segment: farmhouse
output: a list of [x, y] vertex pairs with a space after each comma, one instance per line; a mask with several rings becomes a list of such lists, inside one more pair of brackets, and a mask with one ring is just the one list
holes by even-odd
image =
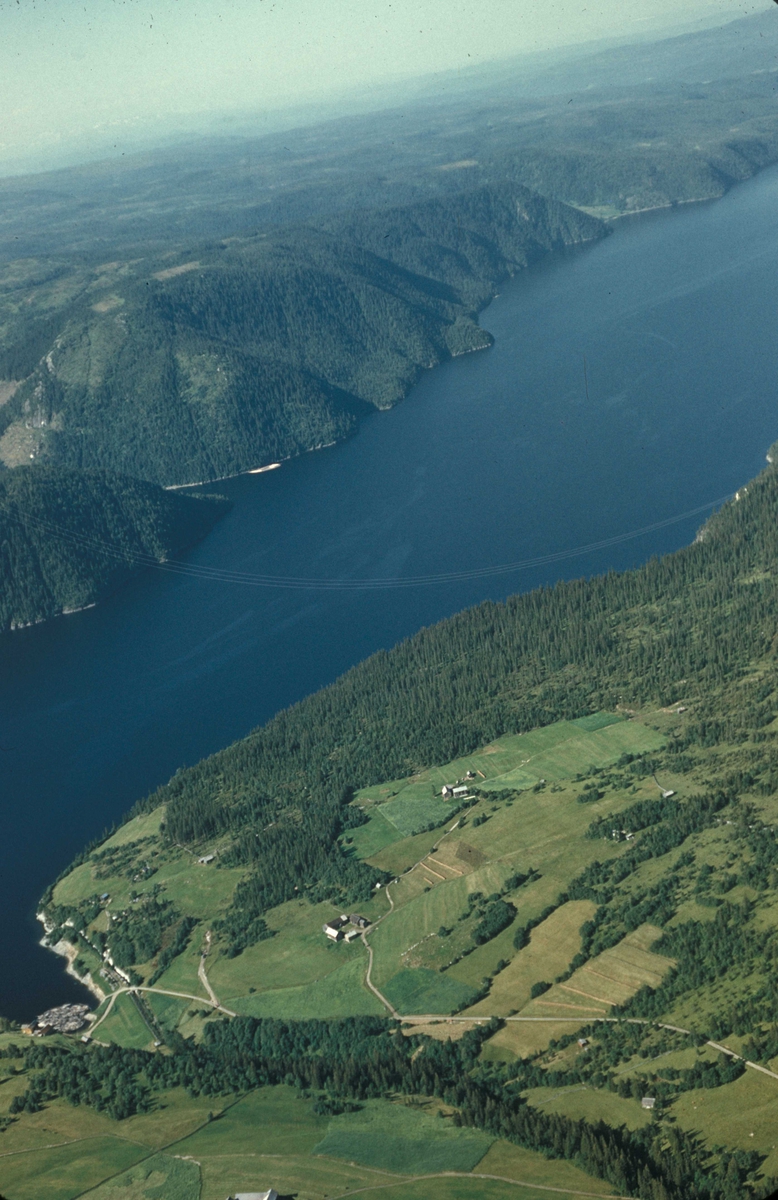
[[345, 935], [345, 942], [350, 943], [362, 935], [359, 929], [353, 929], [348, 931]]
[[370, 920], [359, 914], [351, 914], [349, 918], [350, 923], [360, 929], [366, 929], [370, 924]]
[[325, 923], [322, 927], [323, 933], [333, 941], [339, 941], [343, 935], [339, 924], [334, 923]]
[[654, 1108], [656, 1101], [654, 1097], [642, 1097], [641, 1104], [642, 1109], [648, 1109], [650, 1110]]
[[454, 793], [453, 788], [447, 785], [444, 785], [441, 790], [441, 795], [443, 799], [448, 799], [452, 797]]
[[206, 865], [214, 861], [215, 857], [215, 854], [211, 853], [198, 858], [198, 864], [202, 865]]
[[242, 1193], [236, 1193], [234, 1197], [230, 1196], [227, 1200], [278, 1200], [278, 1193], [272, 1188], [264, 1192]]

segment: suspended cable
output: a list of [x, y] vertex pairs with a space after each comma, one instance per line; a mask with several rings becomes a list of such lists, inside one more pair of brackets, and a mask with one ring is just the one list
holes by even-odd
[[720, 506], [731, 498], [731, 494], [687, 511], [637, 529], [580, 546], [503, 564], [451, 572], [403, 577], [343, 578], [316, 578], [270, 575], [232, 570], [176, 560], [159, 560], [149, 553], [123, 550], [115, 545], [28, 514], [9, 513], [10, 517], [20, 524], [37, 530], [84, 549], [110, 556], [126, 564], [151, 568], [188, 577], [247, 586], [301, 590], [380, 590], [427, 586], [440, 586], [494, 577], [553, 564], [613, 547], [693, 518]]

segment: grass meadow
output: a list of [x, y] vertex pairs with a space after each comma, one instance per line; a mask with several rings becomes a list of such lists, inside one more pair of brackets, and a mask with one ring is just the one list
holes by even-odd
[[605, 951], [576, 971], [567, 981], [553, 986], [551, 990], [526, 1005], [521, 1011], [523, 1015], [551, 1016], [573, 1015], [577, 1008], [582, 1015], [607, 1016], [613, 1006], [623, 1004], [645, 984], [656, 988], [673, 965], [673, 960], [653, 953], [647, 948], [660, 936], [662, 931], [651, 925], [644, 925], [624, 938], [614, 947]]
[[524, 1093], [531, 1105], [549, 1113], [558, 1113], [574, 1120], [582, 1119], [593, 1124], [600, 1120], [615, 1127], [625, 1125], [632, 1130], [642, 1127], [652, 1120], [651, 1112], [642, 1108], [638, 1100], [621, 1098], [617, 1094], [584, 1085], [554, 1090], [544, 1088], [531, 1089]]
[[476, 1130], [459, 1130], [443, 1117], [428, 1115], [417, 1108], [377, 1101], [367, 1101], [358, 1112], [345, 1114], [331, 1119], [326, 1135], [315, 1148], [314, 1153], [356, 1162], [369, 1167], [405, 1174], [424, 1174], [439, 1171], [471, 1171], [482, 1158], [494, 1139]]
[[433, 1013], [449, 1014], [463, 1008], [475, 997], [474, 989], [444, 974], [424, 968], [415, 968], [400, 971], [383, 985], [383, 992], [399, 1013], [410, 1015]]
[[506, 968], [495, 977], [488, 997], [467, 1011], [467, 1015], [506, 1015], [519, 1012], [529, 1002], [532, 985], [542, 981], [551, 982], [566, 970], [581, 946], [580, 931], [581, 925], [591, 918], [597, 907], [590, 901], [572, 901], [562, 906], [532, 931], [528, 945], [518, 952]]
[[367, 961], [364, 949], [360, 947], [361, 953], [353, 961], [345, 963], [323, 978], [303, 986], [260, 992], [246, 996], [222, 998], [223, 1002], [240, 1014], [258, 1017], [276, 1017], [288, 1019], [323, 1019], [354, 1015], [386, 1015], [386, 1009], [364, 984]]
[[158, 1154], [133, 1167], [129, 1170], [100, 1186], [89, 1194], [93, 1200], [169, 1200], [199, 1200], [200, 1190], [200, 1171], [197, 1163], [168, 1155]]

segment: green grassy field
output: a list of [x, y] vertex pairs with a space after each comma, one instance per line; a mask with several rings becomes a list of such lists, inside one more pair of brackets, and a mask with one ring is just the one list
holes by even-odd
[[[625, 803], [617, 790], [593, 804], [577, 804], [580, 787], [574, 780], [595, 765], [611, 764], [626, 750], [633, 754], [662, 744], [664, 736], [643, 721], [602, 713], [576, 721], [564, 721], [530, 733], [502, 738], [477, 753], [414, 777], [363, 790], [356, 799], [371, 814], [368, 823], [344, 835], [344, 849], [398, 875], [391, 887], [392, 914], [383, 891], [361, 909], [376, 925], [368, 935], [375, 955], [373, 980], [402, 1012], [448, 1012], [467, 1003], [501, 962], [516, 958], [510, 928], [478, 948], [471, 937], [478, 917], [467, 917], [469, 894], [503, 892], [509, 876], [535, 868], [540, 877], [508, 898], [519, 910], [518, 921], [532, 920], [557, 897], [568, 881], [597, 855], [618, 853], [618, 848], [588, 842], [581, 836], [593, 818]], [[340, 911], [331, 904], [296, 900], [269, 911], [265, 918], [276, 936], [248, 947], [235, 959], [222, 956], [217, 939], [205, 963], [210, 983], [223, 1003], [235, 1011], [251, 1015], [336, 1016], [380, 1011], [378, 1000], [364, 987], [366, 957], [363, 944], [330, 943], [321, 932], [322, 924]], [[217, 862], [202, 867], [191, 852], [164, 846], [159, 835], [161, 809], [130, 820], [99, 849], [103, 857], [86, 861], [57, 884], [54, 901], [74, 906], [106, 891], [110, 898], [87, 932], [110, 931], [110, 913], [131, 909], [133, 891], [142, 896], [149, 888], [198, 921], [186, 947], [159, 978], [157, 987], [207, 999], [198, 971], [205, 933], [228, 907], [243, 871], [218, 866], [219, 845], [201, 848], [217, 851]], [[123, 997], [101, 1027], [101, 1037], [134, 1047], [148, 1046], [148, 1033], [131, 1001]], [[462, 778], [471, 770], [476, 786], [496, 791], [476, 801], [472, 811], [455, 814], [439, 795], [442, 784]], [[184, 1027], [198, 1036], [202, 1018], [190, 1015], [197, 1001], [156, 998], [153, 1002], [163, 1028]], [[499, 1013], [516, 1007], [514, 976], [502, 970], [494, 980], [493, 1001]], [[552, 957], [557, 974], [571, 958], [567, 931], [554, 945]], [[533, 950], [511, 971], [529, 980]], [[146, 980], [157, 965], [153, 960], [136, 966]], [[153, 870], [148, 879], [135, 877], [146, 862]], [[417, 833], [432, 822], [440, 823], [433, 832]]]
[[[515, 1200], [532, 1200], [543, 1195], [536, 1187], [556, 1187], [563, 1194], [610, 1195], [613, 1190], [566, 1162], [557, 1162], [469, 1129], [460, 1130], [437, 1114], [441, 1107], [435, 1100], [411, 1107], [383, 1100], [366, 1102], [359, 1112], [332, 1118], [316, 1115], [312, 1102], [284, 1086], [257, 1090], [244, 1097], [192, 1098], [181, 1090], [161, 1094], [156, 1111], [117, 1123], [91, 1109], [56, 1101], [34, 1114], [24, 1114], [0, 1138], [0, 1190], [7, 1200], [72, 1200], [86, 1193], [98, 1200], [221, 1200], [237, 1191], [276, 1188], [282, 1196], [296, 1195], [300, 1200], [322, 1200], [381, 1186], [393, 1194], [456, 1200], [461, 1183], [483, 1195], [509, 1195]], [[468, 1174], [472, 1169], [515, 1181], [491, 1184]], [[463, 1178], [423, 1178], [435, 1172], [462, 1172]], [[8, 1100], [7, 1084], [0, 1084], [0, 1116]]]
[[410, 1015], [432, 1013], [450, 1013], [465, 1007], [475, 997], [474, 989], [445, 975], [423, 968], [417, 968], [400, 971], [383, 985], [383, 992], [399, 1012]]
[[651, 1122], [651, 1112], [643, 1109], [638, 1100], [624, 1099], [613, 1093], [582, 1085], [561, 1089], [535, 1088], [525, 1093], [529, 1103], [535, 1107], [540, 1107], [546, 1112], [556, 1112], [575, 1120], [584, 1119], [592, 1124], [601, 1120], [616, 1127], [625, 1125], [630, 1129], [637, 1129]]
[[94, 1200], [174, 1200], [199, 1200], [200, 1190], [200, 1172], [197, 1164], [164, 1154], [158, 1154], [100, 1186], [90, 1193]]
[[[101, 1024], [95, 1035], [102, 1041], [110, 1041], [129, 1048], [140, 1049], [147, 1049], [152, 1046], [154, 1038], [130, 995], [125, 993], [119, 995], [114, 1001], [109, 1014]], [[105, 1006], [98, 1008], [98, 1017], [100, 1016]]]
[[579, 931], [584, 921], [590, 919], [597, 907], [589, 900], [566, 903], [532, 931], [529, 944], [516, 954], [508, 967], [497, 975], [487, 998], [467, 1010], [467, 1015], [504, 1015], [522, 1010], [529, 1001], [532, 984], [544, 981], [552, 982], [556, 976], [565, 971], [582, 944]]
[[343, 1114], [331, 1120], [326, 1134], [313, 1153], [357, 1162], [368, 1167], [405, 1174], [425, 1174], [443, 1170], [471, 1171], [482, 1158], [494, 1139], [474, 1130], [458, 1130], [446, 1120], [436, 1116], [430, 1116], [417, 1108], [379, 1102], [366, 1102], [359, 1112]]
[[229, 1005], [240, 1014], [261, 1017], [281, 1017], [289, 1019], [303, 1019], [314, 1016], [318, 1019], [332, 1018], [350, 1015], [384, 1015], [386, 1011], [383, 1005], [365, 986], [366, 956], [362, 947], [360, 952], [353, 961], [345, 963], [322, 979], [300, 987], [261, 992], [247, 996], [228, 998]]

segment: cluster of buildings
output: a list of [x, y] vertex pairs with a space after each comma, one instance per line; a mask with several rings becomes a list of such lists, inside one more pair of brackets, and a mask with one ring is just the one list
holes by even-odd
[[463, 780], [457, 780], [454, 785], [444, 785], [441, 790], [441, 796], [444, 800], [453, 799], [463, 799], [469, 795], [469, 788], [466, 782], [475, 779], [475, 773], [471, 771], [467, 771]]
[[84, 1004], [65, 1004], [49, 1010], [40, 1015], [33, 1021], [21, 1026], [21, 1032], [29, 1036], [45, 1036], [52, 1033], [73, 1033], [83, 1028], [88, 1022], [89, 1007]]
[[[322, 932], [333, 941], [343, 940], [350, 942], [360, 936], [362, 932], [370, 926], [370, 921], [365, 917], [359, 914], [344, 915], [334, 918], [322, 926]], [[347, 926], [351, 926], [351, 928], [343, 930]]]

